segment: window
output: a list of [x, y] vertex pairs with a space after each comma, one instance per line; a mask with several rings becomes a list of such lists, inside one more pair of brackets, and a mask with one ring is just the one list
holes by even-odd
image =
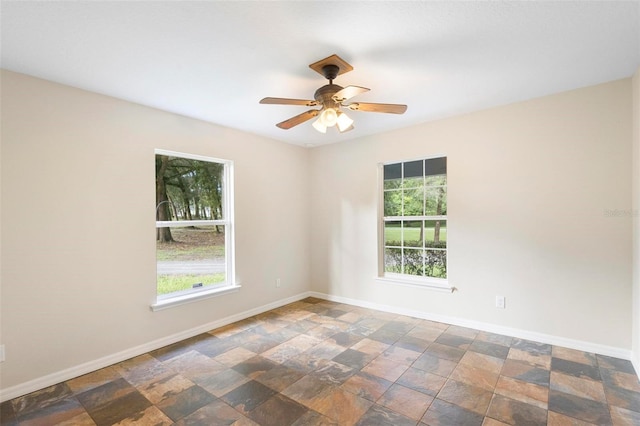
[[156, 178], [156, 250], [157, 272], [157, 303], [152, 308], [210, 295], [234, 287], [233, 247], [232, 186], [232, 162], [206, 157], [156, 150], [155, 160]]
[[381, 256], [383, 266], [380, 272], [386, 278], [404, 280], [414, 282], [432, 283], [438, 286], [446, 287], [447, 271], [447, 198], [446, 157], [440, 157], [382, 165], [382, 218], [381, 229], [382, 233]]

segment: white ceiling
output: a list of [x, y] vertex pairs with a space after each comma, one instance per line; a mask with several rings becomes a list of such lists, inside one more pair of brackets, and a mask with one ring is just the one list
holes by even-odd
[[[179, 1], [117, 2], [89, 1], [61, 2], [1, 1], [1, 67], [8, 69], [299, 145], [312, 146], [342, 141], [458, 114], [631, 76], [640, 64], [640, 1], [547, 2], [307, 1]], [[335, 84], [364, 86], [372, 89], [352, 101], [408, 104], [405, 115], [353, 112], [348, 113], [355, 121], [355, 130], [342, 134], [331, 128], [324, 135], [313, 130], [310, 121], [288, 130], [280, 130], [274, 124], [304, 111], [306, 107], [257, 104], [264, 96], [312, 99], [315, 90], [327, 82], [307, 65], [335, 53], [354, 66], [354, 70], [337, 78]]]

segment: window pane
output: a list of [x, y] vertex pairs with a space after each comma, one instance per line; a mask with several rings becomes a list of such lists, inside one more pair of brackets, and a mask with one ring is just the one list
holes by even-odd
[[222, 193], [224, 170], [224, 164], [156, 154], [156, 221], [205, 220], [223, 219]]
[[393, 190], [389, 191], [384, 191], [384, 216], [400, 216], [402, 213], [402, 190]]
[[415, 178], [417, 177], [422, 178], [423, 176], [423, 163], [422, 159], [417, 161], [407, 162], [404, 163], [404, 170], [403, 175], [404, 179]]
[[404, 203], [404, 207], [403, 216], [419, 216], [423, 215], [424, 207], [424, 188], [421, 186], [416, 188], [408, 189], [403, 190]]
[[425, 227], [424, 233], [425, 247], [430, 248], [446, 248], [447, 233], [446, 222], [444, 219], [439, 221], [424, 221]]
[[385, 272], [401, 273], [402, 257], [402, 250], [399, 248], [385, 248], [384, 255], [385, 268]]
[[403, 245], [406, 247], [422, 247], [423, 234], [424, 230], [422, 226], [424, 221], [405, 221], [403, 224]]
[[430, 277], [443, 278], [447, 278], [446, 263], [446, 250], [425, 250], [425, 275]]
[[156, 255], [157, 261], [157, 294], [159, 295], [208, 286], [226, 281], [225, 240], [224, 226], [206, 226], [202, 227], [185, 227], [157, 228], [158, 233], [167, 233], [173, 241], [164, 242], [157, 241]]
[[403, 273], [411, 275], [422, 276], [423, 274], [423, 256], [424, 250], [420, 249], [414, 249], [406, 248], [403, 252]]
[[421, 175], [420, 177], [406, 178], [408, 179], [403, 180], [403, 187], [406, 188], [411, 188], [422, 187], [424, 184], [424, 179]]
[[402, 180], [400, 179], [397, 179], [393, 180], [385, 180], [384, 183], [384, 188], [385, 190], [390, 189], [398, 189], [402, 187]]
[[396, 164], [386, 165], [384, 167], [384, 189], [389, 189], [400, 188], [402, 179], [402, 166], [400, 162]]
[[436, 188], [427, 188], [425, 192], [426, 192], [426, 208], [425, 215], [447, 215], [447, 204], [446, 195], [447, 191], [446, 187], [438, 187]]
[[422, 160], [416, 161], [404, 163], [403, 178], [403, 186], [406, 188], [410, 188], [424, 185], [423, 184], [424, 179], [423, 170], [423, 162]]
[[425, 179], [425, 185], [428, 186], [443, 186], [447, 184], [446, 177], [446, 175], [433, 175], [431, 176], [426, 176]]
[[401, 235], [402, 231], [401, 226], [401, 222], [397, 221], [391, 221], [389, 222], [385, 222], [384, 245], [387, 246], [401, 246], [402, 237]]
[[447, 171], [446, 162], [446, 157], [442, 157], [438, 158], [429, 159], [425, 160], [425, 176], [440, 175], [446, 175]]

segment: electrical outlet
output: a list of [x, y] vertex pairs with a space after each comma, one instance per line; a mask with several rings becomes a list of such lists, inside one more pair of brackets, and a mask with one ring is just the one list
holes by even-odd
[[505, 297], [503, 296], [496, 296], [496, 302], [495, 300], [496, 308], [502, 309], [505, 309]]
[[4, 345], [0, 345], [0, 362], [4, 362], [5, 360], [5, 345], [3, 344]]
[[276, 281], [276, 287], [279, 288], [281, 287], [281, 282], [280, 278], [277, 278]]

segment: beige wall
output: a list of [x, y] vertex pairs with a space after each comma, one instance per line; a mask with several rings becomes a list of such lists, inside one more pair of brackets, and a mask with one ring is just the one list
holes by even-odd
[[[606, 217], [605, 210], [629, 211], [631, 207], [631, 79], [627, 79], [438, 121], [379, 135], [313, 149], [311, 162], [312, 222], [312, 287], [315, 291], [372, 303], [521, 330], [629, 350], [631, 346], [631, 220], [628, 214], [617, 217]], [[448, 294], [382, 283], [374, 279], [377, 269], [376, 235], [377, 163], [441, 155], [448, 156], [448, 203], [449, 281], [458, 291]], [[495, 295], [506, 295], [506, 310], [495, 309]]]
[[632, 93], [633, 105], [632, 112], [633, 134], [632, 169], [633, 170], [632, 189], [633, 247], [632, 268], [633, 268], [632, 329], [633, 336], [632, 340], [633, 360], [636, 371], [640, 373], [640, 69], [639, 67], [632, 79]]
[[[1, 384], [4, 389], [156, 340], [238, 313], [305, 292], [309, 287], [309, 241], [308, 174], [309, 150], [14, 73], [2, 71], [2, 194], [2, 260], [1, 343], [6, 344], [7, 360], [0, 365]], [[153, 313], [148, 307], [155, 301], [154, 147], [233, 160], [235, 164], [237, 277], [242, 287], [239, 292]], [[283, 287], [275, 288], [275, 278], [281, 277]]]

